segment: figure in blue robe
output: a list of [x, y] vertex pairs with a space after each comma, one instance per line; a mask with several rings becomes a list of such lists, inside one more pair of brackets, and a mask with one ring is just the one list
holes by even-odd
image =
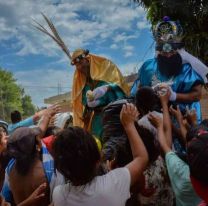
[[[178, 75], [170, 77], [169, 78], [161, 74], [161, 73], [158, 68], [158, 65], [157, 58], [147, 60], [142, 66], [138, 72], [138, 77], [136, 81], [134, 83], [131, 89], [131, 96], [135, 96], [136, 92], [139, 87], [146, 86], [154, 86], [159, 83], [167, 82], [171, 82], [171, 87], [174, 92], [179, 93], [189, 93], [195, 85], [203, 84], [203, 80], [192, 68], [190, 64], [183, 64], [182, 67], [181, 71]], [[185, 111], [187, 107], [191, 110], [195, 109], [197, 113], [197, 119], [199, 123], [201, 120], [201, 110], [200, 103], [199, 101], [193, 102], [178, 102], [176, 99], [175, 104], [176, 102], [179, 106], [181, 111]]]

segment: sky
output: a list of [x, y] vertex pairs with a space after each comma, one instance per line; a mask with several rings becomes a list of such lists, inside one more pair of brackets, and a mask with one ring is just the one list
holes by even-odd
[[60, 35], [71, 52], [78, 48], [89, 49], [90, 52], [110, 59], [119, 67], [124, 76], [136, 72], [141, 64], [147, 59], [154, 57], [153, 39], [149, 24], [146, 18], [146, 11], [131, 0], [81, 0], [77, 1], [71, 0], [0, 0], [0, 67], [12, 72], [18, 84], [24, 88], [26, 93], [30, 95], [34, 104], [39, 107], [44, 106], [44, 98], [71, 91], [74, 68], [67, 57], [51, 39], [47, 36], [35, 29], [33, 25], [35, 20], [47, 27], [46, 23], [41, 15], [42, 11], [55, 25]]

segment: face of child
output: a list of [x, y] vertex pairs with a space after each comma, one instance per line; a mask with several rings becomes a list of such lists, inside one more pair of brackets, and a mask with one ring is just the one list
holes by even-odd
[[7, 145], [8, 137], [6, 131], [4, 129], [0, 129], [0, 153], [6, 149]]

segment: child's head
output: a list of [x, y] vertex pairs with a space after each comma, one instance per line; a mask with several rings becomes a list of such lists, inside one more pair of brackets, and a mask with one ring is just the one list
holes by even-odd
[[6, 149], [7, 145], [7, 133], [4, 128], [5, 127], [1, 127], [0, 125], [0, 153], [4, 151]]
[[97, 167], [100, 160], [100, 153], [97, 145], [95, 140], [92, 135], [83, 129], [78, 127], [70, 127], [63, 130], [57, 134], [57, 137], [54, 142], [52, 147], [55, 164], [55, 166], [59, 172], [63, 174], [64, 177], [68, 180], [74, 185], [84, 185], [91, 181], [96, 175], [97, 171]]
[[15, 110], [16, 111], [12, 111], [11, 114], [11, 120], [13, 124], [14, 124], [21, 121], [22, 120], [21, 113], [19, 111]]
[[156, 93], [154, 91], [151, 87], [141, 87], [143, 88], [139, 88], [136, 94], [136, 99], [135, 97], [136, 105], [136, 106], [138, 110], [141, 114], [142, 116], [146, 114], [151, 111], [155, 110], [157, 111], [161, 108], [160, 104], [160, 100]]
[[208, 203], [208, 154], [208, 132], [204, 131], [204, 133], [202, 133], [198, 136], [193, 138], [188, 144], [187, 146], [188, 162], [190, 168], [191, 180], [194, 188], [198, 195]]

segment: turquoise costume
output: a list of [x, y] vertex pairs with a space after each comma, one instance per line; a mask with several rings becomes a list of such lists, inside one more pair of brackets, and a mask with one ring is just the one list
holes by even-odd
[[[191, 91], [192, 87], [198, 84], [203, 84], [203, 80], [192, 68], [190, 64], [183, 64], [183, 66], [182, 70], [180, 74], [172, 78], [168, 78], [162, 75], [158, 69], [157, 59], [155, 58], [153, 59], [147, 60], [142, 66], [139, 71], [138, 74], [138, 78], [134, 83], [131, 89], [131, 94], [133, 97], [136, 93], [138, 86], [154, 86], [159, 83], [166, 82], [172, 82], [171, 86], [173, 91], [177, 93], [187, 93]], [[185, 110], [188, 105], [189, 110], [194, 109], [195, 109], [197, 113], [197, 119], [199, 123], [201, 120], [201, 109], [199, 101], [197, 102], [183, 103], [175, 101], [183, 112]]]

